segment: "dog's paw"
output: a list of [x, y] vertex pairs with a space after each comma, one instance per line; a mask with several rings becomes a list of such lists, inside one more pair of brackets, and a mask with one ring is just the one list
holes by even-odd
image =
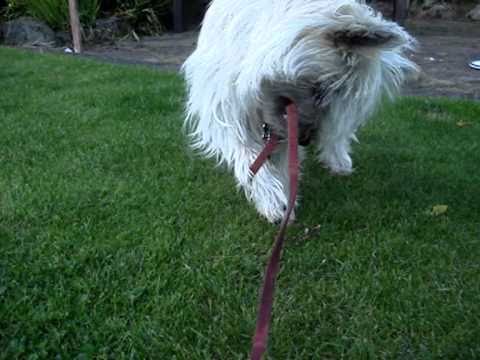
[[[286, 214], [285, 214], [287, 210], [287, 205], [283, 205], [279, 208], [274, 209], [270, 209], [266, 212], [261, 210], [257, 207], [257, 211], [263, 216], [271, 223], [276, 225], [280, 225], [282, 222]], [[288, 221], [288, 225], [293, 225], [296, 221], [296, 214], [295, 209], [292, 209]]]
[[[296, 216], [295, 209], [292, 209], [288, 221], [288, 225], [291, 225], [295, 223], [296, 221]], [[279, 225], [282, 223], [284, 218], [286, 214], [285, 214], [287, 209], [288, 208], [284, 207], [284, 212], [282, 216], [273, 222], [274, 224]]]
[[346, 151], [340, 153], [333, 153], [328, 154], [324, 153], [320, 155], [319, 161], [323, 164], [323, 166], [330, 170], [330, 174], [341, 176], [348, 176], [353, 172], [352, 161], [350, 157]]
[[[276, 206], [272, 206], [273, 204], [271, 203], [267, 206], [261, 207], [257, 202], [256, 207], [259, 214], [266, 218], [270, 223], [278, 225], [281, 224], [285, 216], [287, 210], [287, 206], [283, 204], [279, 204]], [[289, 217], [288, 224], [293, 224], [296, 220], [295, 208], [292, 210]]]
[[354, 170], [352, 167], [347, 168], [341, 167], [331, 167], [327, 166], [331, 175], [343, 177], [348, 176], [352, 174]]
[[257, 205], [257, 211], [271, 223], [274, 224], [279, 224], [281, 223], [284, 216], [284, 207], [282, 206], [274, 208], [270, 207], [266, 208], [259, 208]]

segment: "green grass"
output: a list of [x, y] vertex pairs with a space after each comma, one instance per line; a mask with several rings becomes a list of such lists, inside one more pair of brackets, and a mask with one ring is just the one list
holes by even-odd
[[[258, 289], [276, 228], [263, 221], [236, 190], [231, 175], [188, 151], [182, 128], [183, 83], [178, 76], [141, 68], [114, 66], [60, 56], [42, 55], [0, 48], [0, 242], [0, 359], [63, 359], [246, 359], [254, 324]], [[356, 172], [349, 178], [331, 177], [311, 160], [307, 164], [301, 190], [303, 197], [298, 223], [291, 229], [278, 284], [269, 359], [480, 359], [480, 104], [468, 102], [409, 98], [384, 108], [360, 134], [361, 144], [355, 147]], [[448, 212], [437, 216], [431, 214], [433, 205], [448, 204]], [[304, 230], [319, 225], [320, 229], [304, 236]]]

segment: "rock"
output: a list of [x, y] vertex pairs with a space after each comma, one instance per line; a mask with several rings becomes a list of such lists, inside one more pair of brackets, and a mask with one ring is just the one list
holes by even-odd
[[456, 13], [454, 8], [450, 4], [442, 3], [433, 3], [431, 2], [423, 5], [417, 16], [418, 18], [423, 19], [441, 19], [446, 20], [454, 18]]
[[4, 24], [2, 29], [5, 44], [17, 46], [28, 45], [54, 46], [56, 42], [55, 33], [44, 23], [35, 19], [27, 17], [20, 17], [20, 18], [9, 21]]
[[442, 1], [434, 0], [424, 0], [421, 7], [424, 9], [428, 9], [440, 3], [444, 3]]
[[72, 40], [71, 33], [67, 31], [59, 31], [55, 33], [56, 41], [56, 43], [60, 46], [65, 46], [72, 43]]
[[111, 41], [117, 38], [124, 36], [128, 34], [133, 30], [127, 19], [123, 17], [113, 16], [108, 18], [103, 19], [99, 19], [95, 22], [95, 26], [90, 31], [90, 39], [97, 41]]
[[417, 0], [411, 2], [410, 13], [413, 17], [421, 19], [437, 19], [450, 20], [456, 17], [456, 9], [451, 3], [447, 3], [447, 1], [441, 0]]
[[473, 8], [470, 12], [467, 13], [466, 17], [469, 19], [473, 21], [480, 21], [480, 4], [477, 5], [477, 6]]

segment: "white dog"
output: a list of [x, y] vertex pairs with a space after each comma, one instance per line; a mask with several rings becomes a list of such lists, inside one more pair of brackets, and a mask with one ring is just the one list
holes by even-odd
[[316, 143], [319, 161], [334, 173], [347, 174], [352, 173], [352, 161], [349, 154], [351, 141], [356, 139], [355, 132], [372, 113], [383, 94], [393, 95], [410, 71], [416, 71], [416, 66], [403, 55], [404, 51], [411, 48], [414, 40], [398, 25], [384, 19], [361, 1], [343, 0], [213, 0], [206, 14], [196, 50], [185, 63], [183, 69], [188, 87], [187, 120], [195, 148], [202, 150], [206, 156], [216, 157], [220, 163], [226, 163], [233, 171], [239, 186], [244, 189], [248, 199], [254, 202], [258, 211], [272, 222], [280, 220], [286, 208], [289, 190], [286, 142], [282, 142], [265, 166], [253, 178], [249, 168], [264, 146], [264, 129], [266, 125], [281, 138], [286, 139], [285, 102], [289, 99], [297, 105], [300, 117], [300, 145], [306, 145], [311, 138]]

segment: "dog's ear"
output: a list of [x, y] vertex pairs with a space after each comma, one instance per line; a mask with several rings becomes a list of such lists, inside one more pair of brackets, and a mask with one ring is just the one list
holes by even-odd
[[393, 22], [384, 20], [380, 14], [376, 13], [366, 5], [358, 4], [347, 4], [337, 8], [333, 16], [333, 21], [328, 30], [329, 36], [335, 47], [347, 49], [364, 48], [393, 48], [399, 46], [406, 45], [412, 41], [409, 35], [399, 26]]
[[372, 32], [365, 29], [353, 29], [351, 30], [340, 30], [333, 33], [333, 41], [336, 47], [343, 45], [347, 47], [364, 46], [369, 46], [374, 47], [383, 45], [388, 43], [395, 39], [395, 36], [391, 33], [386, 32], [381, 30]]

